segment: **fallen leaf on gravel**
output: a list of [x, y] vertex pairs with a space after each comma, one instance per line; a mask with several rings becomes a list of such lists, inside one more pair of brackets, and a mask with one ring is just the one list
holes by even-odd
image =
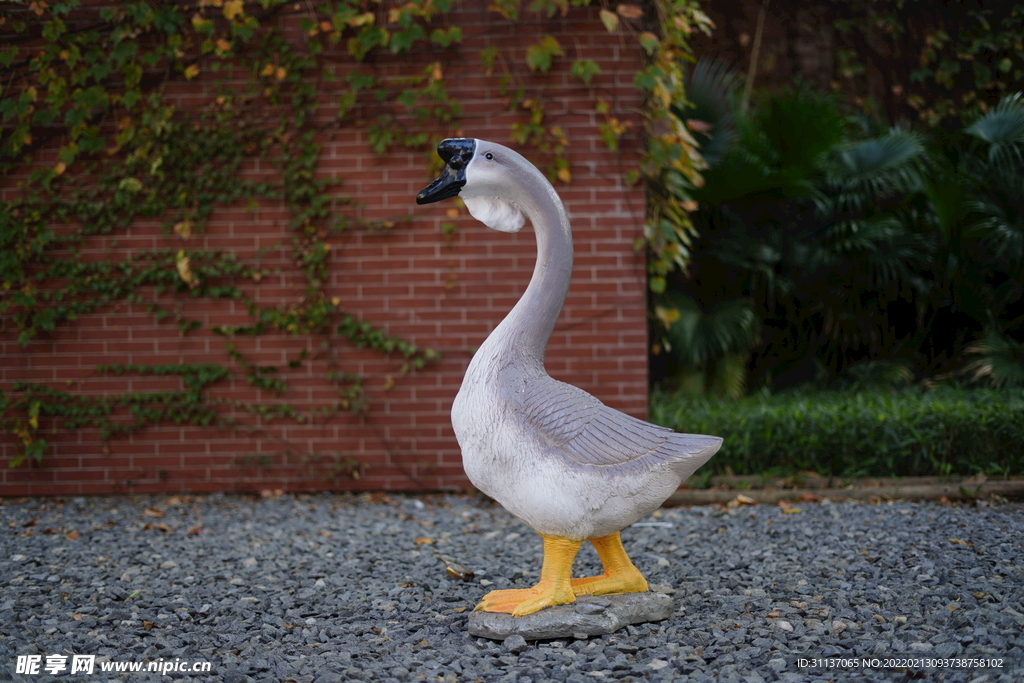
[[146, 631], [150, 631], [155, 626], [154, 622], [147, 621], [143, 621], [142, 624]]
[[435, 542], [434, 539], [427, 537], [419, 537], [415, 540], [415, 544], [419, 545], [426, 544], [432, 544]]
[[464, 607], [456, 607], [458, 608], [453, 608], [453, 610], [451, 611], [459, 613], [464, 612], [466, 608]]
[[769, 612], [767, 615], [768, 618], [777, 618], [780, 616], [780, 612], [776, 611], [772, 611], [774, 612]]
[[795, 514], [802, 513], [802, 509], [793, 507], [789, 507], [782, 510], [783, 513], [788, 514]]
[[79, 533], [77, 530], [73, 530], [65, 535], [66, 540], [74, 541], [79, 539]]
[[172, 527], [165, 523], [159, 523], [155, 525], [155, 528], [165, 532], [169, 532], [172, 531]]
[[452, 578], [464, 581], [475, 578], [475, 573], [471, 570], [458, 563], [448, 555], [440, 555], [439, 558], [445, 565], [446, 573]]
[[885, 623], [887, 621], [886, 620], [884, 616], [879, 614], [875, 614], [872, 618], [877, 621]]
[[157, 518], [165, 516], [164, 512], [154, 508], [146, 508], [142, 513], [144, 517], [157, 517]]
[[141, 595], [144, 591], [141, 589], [137, 589], [139, 590], [134, 591], [124, 599], [127, 600], [125, 601], [134, 599]]
[[72, 619], [76, 621], [80, 621], [84, 618], [83, 617], [80, 613], [76, 613], [72, 615]]
[[736, 496], [733, 500], [726, 504], [731, 507], [735, 507], [739, 505], [756, 505], [758, 501], [748, 496], [740, 494]]
[[984, 598], [987, 594], [988, 593], [982, 592], [977, 592], [972, 595], [977, 599], [981, 599]]
[[972, 547], [973, 543], [957, 538], [949, 538], [948, 541], [954, 544], [962, 545]]

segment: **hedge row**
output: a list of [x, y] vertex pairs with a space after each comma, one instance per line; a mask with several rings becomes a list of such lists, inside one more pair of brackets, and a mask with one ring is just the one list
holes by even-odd
[[832, 392], [761, 395], [737, 401], [713, 401], [654, 392], [651, 403], [651, 421], [683, 432], [719, 435], [726, 439], [721, 450], [708, 464], [715, 473], [756, 474], [807, 471], [846, 477], [871, 476], [923, 476], [968, 475], [983, 472], [990, 476], [1024, 475], [1024, 390], [986, 390], [945, 387], [930, 391], [880, 392]]

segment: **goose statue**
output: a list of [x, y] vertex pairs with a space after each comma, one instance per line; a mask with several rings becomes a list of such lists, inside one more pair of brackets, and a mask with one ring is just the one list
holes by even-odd
[[[464, 469], [473, 484], [543, 536], [543, 558], [540, 581], [532, 588], [491, 591], [475, 609], [522, 616], [550, 606], [574, 602], [575, 596], [647, 591], [646, 579], [627, 557], [619, 532], [659, 507], [680, 484], [719, 450], [722, 438], [678, 433], [640, 420], [610, 408], [582, 390], [549, 377], [544, 367], [545, 350], [568, 292], [573, 264], [572, 236], [567, 213], [554, 188], [528, 160], [509, 148], [483, 140], [459, 138], [442, 141], [437, 149], [446, 166], [440, 176], [416, 196], [419, 205], [459, 196], [472, 216], [494, 230], [516, 233], [529, 217], [536, 234], [538, 253], [531, 281], [521, 299], [474, 354], [452, 408], [452, 424], [463, 454]], [[593, 544], [605, 571], [599, 577], [571, 578], [573, 560], [585, 539]]]

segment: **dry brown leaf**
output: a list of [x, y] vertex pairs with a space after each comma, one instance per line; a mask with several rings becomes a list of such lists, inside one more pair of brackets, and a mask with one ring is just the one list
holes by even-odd
[[642, 9], [639, 6], [630, 4], [619, 4], [616, 9], [617, 14], [618, 14], [624, 18], [633, 20], [641, 18], [644, 13]]
[[143, 626], [147, 632], [153, 629], [155, 625], [154, 622], [147, 621], [143, 621]]
[[772, 611], [774, 612], [769, 612], [767, 615], [768, 618], [777, 618], [780, 616], [780, 612], [776, 611]]
[[432, 544], [435, 542], [434, 539], [427, 537], [420, 537], [415, 540], [415, 544], [419, 545], [428, 544]]
[[79, 532], [76, 530], [72, 530], [65, 535], [66, 540], [74, 541], [79, 539]]
[[157, 518], [165, 516], [165, 512], [154, 508], [146, 508], [142, 513], [144, 517], [155, 517]]

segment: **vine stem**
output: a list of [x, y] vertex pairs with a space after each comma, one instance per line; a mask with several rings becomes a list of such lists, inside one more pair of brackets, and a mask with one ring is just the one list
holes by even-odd
[[758, 14], [749, 67], [743, 94], [740, 106], [740, 111], [744, 113], [748, 110], [753, 86], [756, 76], [764, 26], [769, 0], [763, 0]]

